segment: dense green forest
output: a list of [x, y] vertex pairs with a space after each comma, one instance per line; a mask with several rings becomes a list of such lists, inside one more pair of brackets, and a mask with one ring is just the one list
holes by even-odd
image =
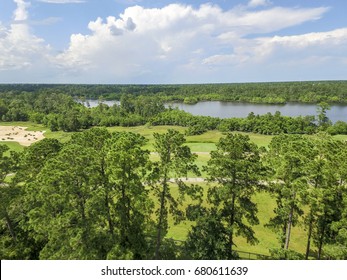
[[[0, 145], [0, 259], [236, 259], [240, 257], [237, 247], [240, 237], [251, 246], [259, 242], [255, 228], [261, 221], [255, 197], [264, 193], [274, 203], [268, 203], [273, 215], [263, 225], [277, 236], [277, 245], [268, 247], [270, 259], [347, 259], [347, 143], [331, 136], [337, 134], [347, 134], [347, 123], [340, 121], [333, 124], [326, 115], [331, 103], [345, 103], [347, 99], [347, 81], [331, 82], [258, 83], [247, 84], [181, 85], [0, 85], [0, 120], [9, 124], [16, 122], [31, 122], [52, 132], [71, 132], [65, 142], [52, 138], [46, 138], [18, 151], [9, 150], [8, 145]], [[186, 112], [164, 106], [165, 102], [172, 100], [192, 103], [204, 100], [214, 100], [265, 103], [308, 102], [317, 103], [317, 116], [286, 117], [279, 113], [260, 115], [251, 112], [246, 118], [224, 119], [192, 115]], [[214, 148], [202, 153], [206, 160], [198, 163], [198, 153], [193, 153], [185, 138], [203, 134], [207, 131], [222, 135]], [[170, 125], [186, 127], [180, 131], [170, 129], [152, 134], [151, 149], [148, 149], [148, 139], [137, 133], [116, 131], [109, 128], [134, 126], [155, 127]], [[190, 222], [186, 238], [178, 241], [169, 238], [170, 226]], [[291, 247], [296, 228], [302, 228], [305, 241], [305, 252], [299, 252]], [[257, 146], [244, 132], [272, 135], [267, 145]], [[86, 99], [99, 99], [99, 106], [89, 109]], [[101, 102], [107, 99], [120, 100], [116, 105], [109, 106]], [[188, 177], [204, 179], [199, 183], [189, 181]]]
[[0, 93], [10, 92], [14, 94], [20, 94], [24, 92], [33, 92], [63, 93], [75, 97], [84, 97], [87, 99], [97, 99], [101, 96], [107, 100], [120, 100], [123, 94], [130, 94], [133, 96], [154, 96], [163, 101], [178, 101], [190, 103], [209, 100], [261, 103], [279, 103], [294, 102], [317, 103], [321, 102], [334, 103], [347, 103], [347, 81], [307, 81], [305, 82], [287, 82], [265, 83], [245, 83], [223, 84], [162, 85], [92, 85], [26, 84], [0, 84]]
[[[177, 125], [189, 127], [188, 134], [199, 134], [207, 130], [216, 129], [223, 131], [240, 131], [274, 135], [282, 133], [297, 134], [311, 134], [324, 130], [331, 134], [347, 134], [347, 124], [341, 120], [333, 124], [326, 117], [326, 113], [329, 108], [329, 102], [345, 103], [347, 94], [347, 82], [321, 82], [313, 83], [306, 82], [304, 83], [291, 83], [204, 85], [181, 85], [129, 86], [77, 85], [0, 85], [0, 119], [7, 122], [14, 121], [32, 121], [47, 126], [53, 131], [77, 131], [95, 126], [134, 126], [146, 124], [155, 125]], [[307, 116], [291, 117], [283, 116], [278, 112], [274, 114], [257, 115], [252, 113], [246, 118], [237, 118], [221, 119], [212, 117], [194, 116], [186, 112], [164, 106], [164, 102], [171, 100], [179, 100], [192, 103], [192, 98], [198, 100], [208, 100], [212, 99], [221, 100], [256, 102], [275, 102], [273, 96], [277, 98], [283, 98], [284, 101], [317, 102], [317, 116]], [[97, 98], [101, 101], [98, 107], [88, 109], [86, 98]], [[112, 98], [119, 99], [120, 103], [110, 107], [102, 103], [103, 99]]]
[[[72, 135], [69, 141], [62, 143], [55, 139], [44, 139], [30, 146], [20, 153], [7, 151], [7, 146], [0, 144], [0, 245], [0, 259], [238, 259], [236, 237], [242, 236], [251, 245], [259, 242], [252, 226], [258, 225], [258, 206], [252, 199], [256, 193], [267, 192], [275, 201], [272, 218], [265, 224], [278, 235], [278, 247], [268, 249], [272, 259], [302, 259], [313, 258], [346, 259], [347, 228], [347, 143], [336, 140], [324, 133], [311, 136], [283, 134], [273, 137], [267, 149], [258, 147], [245, 135], [228, 133], [218, 141], [216, 150], [212, 151], [206, 165], [199, 169], [196, 164], [197, 155], [186, 145], [185, 135], [171, 128], [165, 133], [155, 133], [152, 153], [144, 147], [146, 139], [139, 134], [128, 132], [110, 132], [105, 128], [93, 128]], [[186, 220], [194, 221], [186, 239], [179, 243], [167, 237], [170, 221], [180, 223]], [[297, 226], [305, 227], [306, 254], [295, 252], [290, 246], [293, 230]], [[208, 185], [192, 183], [183, 179], [189, 175], [200, 176], [202, 171]]]

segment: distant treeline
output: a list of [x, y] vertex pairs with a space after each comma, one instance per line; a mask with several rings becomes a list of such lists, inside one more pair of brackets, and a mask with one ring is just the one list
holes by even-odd
[[[291, 96], [288, 92], [291, 87], [293, 92], [297, 92], [299, 83], [280, 83], [276, 84], [211, 85], [159, 86], [113, 86], [59, 85], [0, 85], [0, 94], [0, 120], [7, 122], [16, 121], [30, 121], [43, 124], [53, 131], [61, 130], [66, 131], [77, 131], [95, 126], [135, 126], [147, 124], [152, 125], [178, 125], [188, 127], [187, 133], [191, 135], [200, 134], [208, 130], [235, 131], [253, 132], [263, 134], [270, 134], [274, 135], [282, 133], [295, 134], [311, 134], [321, 131], [326, 131], [331, 134], [347, 134], [347, 123], [340, 121], [332, 124], [326, 115], [329, 105], [326, 100], [334, 98], [327, 94], [323, 97], [315, 100], [321, 102], [317, 104], [317, 116], [306, 116], [292, 117], [282, 116], [279, 111], [274, 114], [257, 115], [251, 112], [246, 118], [234, 118], [224, 119], [202, 116], [194, 116], [186, 112], [171, 108], [165, 108], [164, 103], [170, 100], [184, 98], [184, 102], [192, 102], [191, 96], [195, 95], [206, 100], [210, 95], [206, 92], [213, 92], [214, 88], [221, 92], [223, 88], [227, 92], [234, 87], [239, 96], [244, 98], [253, 96], [253, 101], [266, 100], [265, 88], [277, 90], [279, 95], [274, 94], [278, 99], [280, 95], [279, 87], [283, 87], [283, 92], [287, 92], [287, 98]], [[336, 88], [335, 93], [341, 96], [340, 100], [344, 100], [343, 87], [347, 87], [347, 82], [326, 82], [327, 89]], [[105, 99], [112, 97], [120, 99], [120, 103], [111, 106], [101, 103]], [[88, 107], [88, 98], [95, 98], [97, 96], [100, 101], [99, 106], [92, 108]], [[236, 94], [218, 93], [214, 93], [216, 99], [229, 96], [235, 98]], [[303, 88], [313, 87], [312, 83], [302, 83]], [[323, 91], [323, 83], [317, 83], [318, 87]], [[112, 90], [118, 89], [120, 93], [108, 93]], [[259, 87], [259, 95], [255, 91], [255, 87]], [[197, 92], [200, 87], [205, 94]], [[248, 93], [236, 90], [239, 87]], [[318, 96], [318, 92], [307, 96]], [[264, 96], [260, 97], [260, 92], [264, 92]], [[136, 93], [125, 93], [132, 90]], [[253, 86], [254, 93], [250, 93]], [[290, 101], [295, 101], [293, 96]], [[178, 92], [182, 92], [181, 96]]]
[[211, 100], [259, 103], [279, 103], [294, 102], [317, 103], [321, 102], [334, 103], [347, 103], [347, 81], [307, 81], [305, 82], [284, 82], [262, 83], [244, 83], [222, 84], [202, 84], [180, 85], [101, 85], [41, 84], [4, 84], [0, 85], [0, 95], [8, 92], [19, 94], [26, 92], [36, 93], [47, 92], [63, 93], [72, 96], [83, 97], [91, 99], [97, 99], [102, 97], [108, 100], [120, 100], [123, 94], [130, 94], [134, 96], [154, 96], [164, 101], [179, 101], [189, 103]]

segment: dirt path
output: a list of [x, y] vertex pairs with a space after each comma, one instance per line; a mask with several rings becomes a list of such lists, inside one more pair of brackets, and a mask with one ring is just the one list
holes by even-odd
[[[193, 155], [194, 154], [200, 155], [198, 154], [203, 155], [208, 155], [211, 153], [209, 152], [196, 152], [192, 151]], [[158, 153], [156, 152], [149, 152], [151, 153], [149, 154], [158, 155]]]
[[[205, 180], [206, 179], [199, 177], [195, 177], [197, 178], [178, 178], [184, 182], [191, 183], [195, 183], [204, 182]], [[175, 182], [175, 179], [170, 179], [169, 181], [173, 183]]]

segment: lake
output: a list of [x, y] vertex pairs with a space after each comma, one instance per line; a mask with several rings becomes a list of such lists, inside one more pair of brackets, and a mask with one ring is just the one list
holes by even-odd
[[[262, 115], [269, 112], [273, 114], [277, 111], [281, 112], [282, 115], [287, 116], [296, 116], [317, 115], [317, 106], [314, 104], [290, 103], [281, 105], [273, 104], [264, 104], [242, 103], [229, 102], [211, 101], [204, 102], [200, 102], [195, 104], [173, 103], [170, 105], [195, 115], [199, 115], [225, 118], [236, 117], [243, 118], [247, 117], [249, 113], [253, 112], [256, 114]], [[333, 123], [339, 120], [347, 121], [347, 106], [341, 105], [332, 105], [330, 110], [326, 114]]]
[[[89, 103], [89, 106], [88, 107], [92, 108], [97, 106], [99, 105], [99, 101], [97, 100], [89, 99], [83, 104], [87, 106], [88, 104], [85, 103]], [[120, 104], [120, 102], [119, 101], [111, 100], [105, 100], [103, 101], [102, 102], [102, 103], [107, 105], [109, 106], [113, 106], [115, 104]], [[83, 102], [79, 101], [77, 101], [81, 103]]]
[[[287, 116], [296, 116], [317, 115], [317, 107], [315, 104], [289, 103], [281, 105], [277, 104], [264, 104], [242, 103], [232, 102], [210, 101], [205, 101], [194, 104], [174, 103], [166, 104], [167, 108], [169, 106], [175, 107], [195, 115], [209, 116], [213, 117], [226, 118], [236, 117], [243, 118], [247, 117], [249, 113], [253, 112], [256, 114], [262, 115], [269, 112], [273, 114], [277, 111], [281, 112], [282, 115]], [[326, 114], [333, 123], [339, 120], [347, 122], [347, 105], [332, 105], [330, 110]], [[91, 108], [98, 105], [98, 100], [88, 100]], [[104, 101], [102, 102], [110, 106], [116, 103], [119, 104], [119, 101]]]

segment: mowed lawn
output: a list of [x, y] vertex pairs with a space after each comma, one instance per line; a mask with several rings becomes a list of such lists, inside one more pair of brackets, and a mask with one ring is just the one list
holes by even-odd
[[[269, 250], [273, 248], [279, 248], [280, 246], [277, 236], [277, 234], [268, 227], [266, 225], [274, 215], [274, 209], [276, 205], [275, 199], [271, 197], [269, 193], [262, 191], [253, 196], [253, 202], [255, 202], [258, 208], [258, 214], [259, 224], [252, 227], [255, 233], [255, 237], [258, 239], [258, 243], [254, 245], [251, 245], [247, 243], [246, 239], [240, 236], [235, 237], [235, 250], [270, 256]], [[303, 254], [305, 253], [306, 247], [307, 233], [303, 227], [302, 220], [300, 225], [292, 228], [292, 231], [289, 248]], [[188, 234], [190, 229], [195, 223], [190, 221], [185, 221], [175, 225], [173, 218], [169, 218], [169, 228], [168, 237], [177, 240], [185, 240]], [[209, 186], [208, 183], [197, 183], [204, 188], [204, 205], [207, 206], [207, 194]], [[174, 197], [177, 196], [177, 189], [172, 184], [171, 191]], [[191, 202], [188, 198], [182, 207], [182, 209]], [[310, 249], [316, 250], [315, 246], [312, 244]]]
[[5, 155], [9, 155], [11, 150], [12, 151], [20, 152], [24, 150], [24, 146], [20, 145], [18, 142], [10, 141], [1, 141], [0, 144], [4, 144], [8, 146], [9, 148], [9, 150], [5, 152]]
[[[187, 144], [193, 152], [209, 152], [216, 149], [216, 143], [226, 134], [216, 130], [210, 130], [200, 135], [186, 136], [186, 140]], [[153, 133], [165, 133], [169, 129], [174, 129], [184, 134], [187, 128], [178, 126], [138, 126], [136, 127], [116, 127], [108, 128], [110, 132], [116, 131], [120, 132], [122, 131], [138, 133], [142, 135], [149, 140], [146, 147], [153, 152], [153, 148], [154, 138]], [[260, 146], [267, 147], [273, 137], [269, 135], [262, 135], [253, 133], [233, 132], [249, 136], [251, 141]]]
[[[268, 193], [260, 192], [253, 196], [253, 201], [258, 205], [258, 211], [259, 225], [254, 226], [255, 235], [259, 242], [253, 246], [248, 244], [244, 238], [238, 236], [235, 240], [235, 249], [238, 250], [267, 255], [269, 255], [269, 248], [279, 248], [277, 236], [271, 229], [265, 226], [274, 215], [275, 201]], [[190, 136], [186, 136], [187, 144], [198, 157], [196, 163], [201, 171], [204, 165], [206, 165], [210, 157], [209, 153], [216, 149], [216, 144], [221, 137], [223, 137], [223, 133], [219, 131], [209, 131], [200, 135]], [[169, 129], [175, 129], [184, 134], [187, 128], [175, 126], [146, 126], [128, 127], [117, 127], [107, 128], [111, 132], [119, 132], [124, 131], [142, 134], [148, 141], [144, 148], [153, 151], [154, 138], [153, 133], [164, 133]], [[1, 122], [2, 125], [26, 126], [28, 131], [34, 131], [41, 130], [45, 131], [45, 137], [50, 138], [54, 138], [64, 143], [71, 138], [72, 133], [62, 132], [63, 131], [53, 132], [42, 125], [26, 122], [5, 123]], [[298, 226], [293, 228], [289, 248], [301, 253], [305, 253], [306, 239], [307, 234], [304, 228], [304, 224], [302, 221]], [[182, 222], [176, 225], [171, 217], [169, 221], [170, 226], [169, 230], [168, 237], [179, 240], [185, 240], [190, 229], [194, 223], [188, 221]], [[250, 140], [259, 146], [267, 147], [271, 141], [273, 136], [250, 133], [241, 133], [250, 137]], [[21, 151], [25, 148], [15, 142], [0, 142], [0, 144], [7, 144], [10, 150]], [[205, 200], [206, 201], [209, 184], [205, 183], [199, 183], [204, 188]], [[347, 141], [347, 135], [338, 135], [333, 137], [338, 140]], [[171, 188], [173, 195], [177, 195], [177, 189], [173, 184]], [[151, 153], [151, 160], [157, 160], [158, 156]], [[189, 203], [188, 199], [182, 207], [182, 210]], [[200, 177], [207, 177], [203, 171]], [[188, 177], [197, 177], [193, 174], [188, 174]], [[312, 244], [312, 250], [316, 249]]]

